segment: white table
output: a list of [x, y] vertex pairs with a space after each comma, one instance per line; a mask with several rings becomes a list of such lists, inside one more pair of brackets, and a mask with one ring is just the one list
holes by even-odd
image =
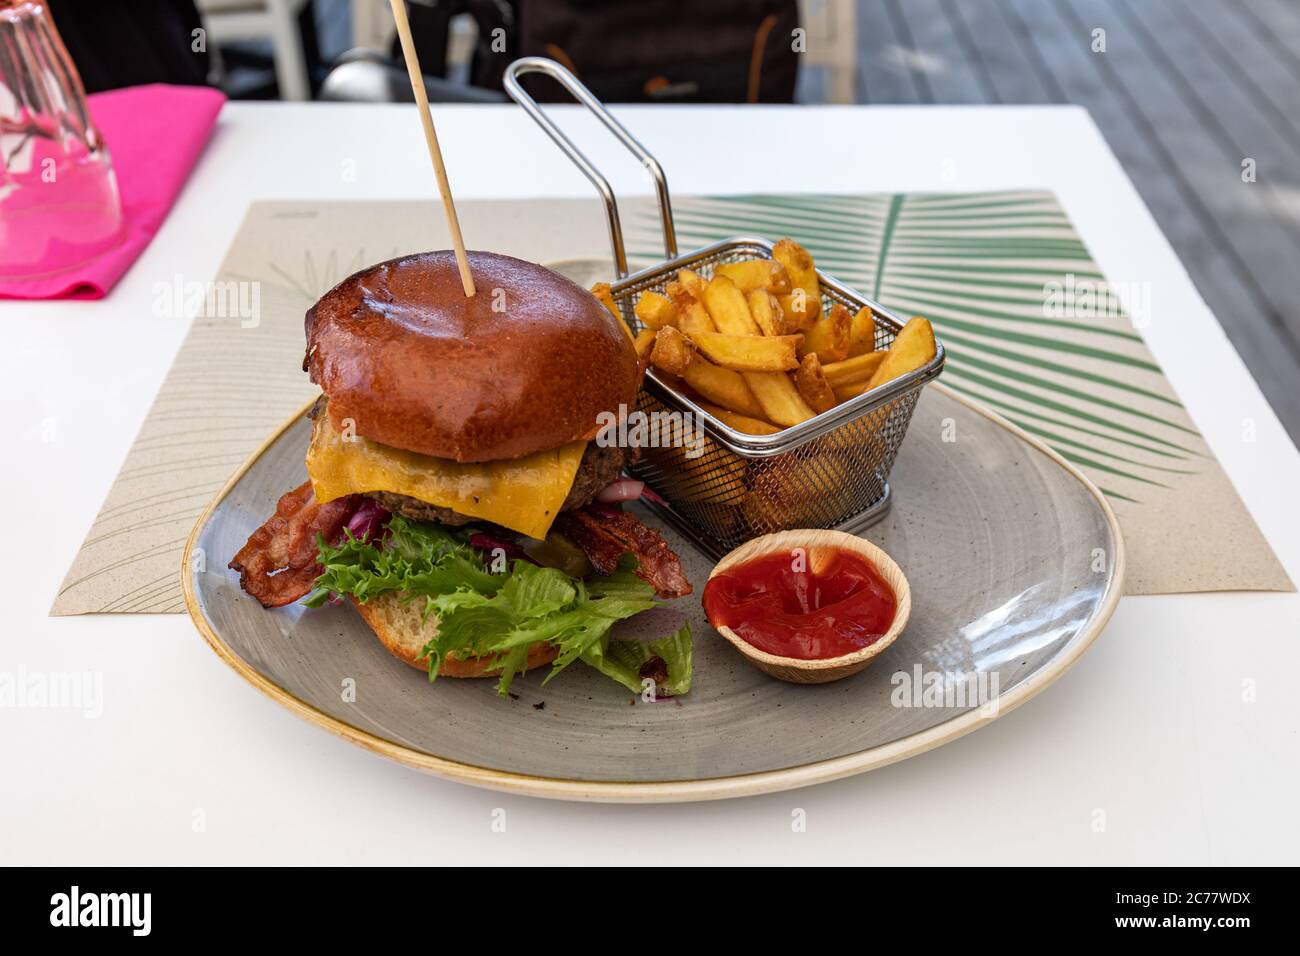
[[[1300, 671], [1300, 597], [1273, 593], [1124, 598], [1106, 633], [1074, 669], [1040, 698], [954, 744], [879, 771], [821, 787], [731, 802], [644, 807], [554, 803], [458, 786], [386, 762], [308, 726], [251, 689], [209, 651], [185, 616], [46, 617], [52, 597], [114, 476], [185, 332], [183, 324], [151, 316], [150, 285], [175, 276], [210, 279], [248, 201], [277, 198], [411, 198], [435, 194], [417, 122], [408, 106], [228, 105], [210, 146], [159, 237], [107, 300], [96, 303], [0, 303], [0, 324], [11, 338], [0, 358], [8, 431], [0, 488], [4, 509], [2, 671], [99, 671], [104, 675], [104, 714], [97, 720], [66, 710], [0, 709], [0, 861], [21, 863], [595, 861], [751, 862], [852, 861], [879, 863], [1294, 863], [1300, 855], [1300, 699], [1289, 676]], [[681, 108], [616, 110], [665, 165], [675, 192], [1054, 189], [1104, 272], [1113, 280], [1153, 282], [1154, 317], [1145, 337], [1293, 578], [1300, 581], [1300, 458], [1086, 113], [1075, 108]], [[436, 116], [459, 197], [589, 196], [589, 185], [520, 113], [508, 107], [447, 107]], [[561, 117], [623, 194], [651, 192], [637, 164], [584, 117], [566, 109]], [[791, 832], [792, 809], [806, 810], [807, 832]], [[605, 254], [606, 236], [594, 234], [585, 252]], [[492, 831], [495, 808], [506, 809], [506, 832]], [[339, 176], [345, 160], [354, 160], [355, 181]], [[1255, 701], [1243, 701], [1244, 681], [1254, 681]]]

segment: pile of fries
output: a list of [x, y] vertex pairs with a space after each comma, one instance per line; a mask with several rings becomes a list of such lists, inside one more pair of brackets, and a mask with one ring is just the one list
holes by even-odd
[[[886, 350], [875, 350], [875, 321], [869, 308], [852, 315], [838, 302], [825, 311], [812, 256], [799, 243], [787, 238], [775, 244], [772, 258], [718, 264], [709, 280], [685, 268], [663, 293], [647, 291], [634, 304], [642, 329], [633, 336], [638, 355], [670, 384], [734, 430], [755, 435], [773, 434], [802, 422], [928, 363], [937, 353], [931, 324], [921, 316], [911, 319]], [[621, 319], [607, 284], [599, 284], [591, 290]]]

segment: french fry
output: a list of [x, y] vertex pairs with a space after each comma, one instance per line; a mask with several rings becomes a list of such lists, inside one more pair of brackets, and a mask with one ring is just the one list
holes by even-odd
[[654, 328], [644, 328], [637, 333], [634, 339], [634, 347], [639, 360], [643, 367], [648, 364], [651, 352], [653, 348], [657, 333]]
[[815, 352], [805, 355], [794, 375], [796, 387], [805, 401], [815, 412], [820, 413], [828, 410], [837, 404], [837, 400]]
[[786, 328], [786, 317], [777, 299], [770, 293], [761, 289], [754, 289], [745, 296], [752, 317], [764, 335], [773, 336], [783, 335], [797, 330]]
[[714, 332], [718, 330], [699, 297], [679, 281], [673, 281], [666, 286], [667, 295], [677, 309], [678, 315], [677, 327], [688, 335], [695, 332]]
[[747, 416], [707, 402], [700, 402], [701, 407], [730, 427], [741, 432], [758, 435], [774, 434], [782, 430], [777, 427], [765, 421]]
[[837, 362], [823, 365], [822, 369], [829, 384], [834, 387], [869, 381], [885, 358], [888, 353], [884, 351], [869, 352]]
[[[706, 502], [720, 506], [729, 506], [726, 510], [737, 510], [747, 493], [745, 482], [748, 471], [748, 462], [739, 456], [706, 456], [698, 453], [707, 450], [708, 441], [705, 437], [705, 448], [700, 447], [692, 441], [673, 441], [643, 450], [643, 455], [670, 477], [664, 479], [669, 483], [674, 498], [692, 502]], [[720, 513], [725, 509], [720, 508], [713, 517], [723, 524], [730, 524], [733, 519]]]
[[820, 285], [816, 275], [812, 256], [800, 245], [792, 239], [787, 238], [779, 241], [773, 249], [773, 257], [784, 266], [791, 283], [791, 294], [781, 298], [781, 303], [786, 312], [795, 316], [803, 326], [817, 318], [821, 311]]
[[760, 416], [777, 425], [789, 427], [813, 417], [815, 413], [802, 398], [787, 374], [783, 372], [746, 372], [740, 373], [761, 408]]
[[825, 364], [838, 362], [846, 358], [848, 353], [851, 318], [846, 308], [839, 303], [835, 303], [827, 314], [816, 321], [807, 329], [801, 349], [801, 355], [815, 353], [820, 361]]
[[803, 336], [730, 335], [711, 332], [691, 333], [690, 338], [705, 356], [722, 367], [742, 371], [782, 371], [792, 369], [798, 366], [797, 347]]
[[731, 279], [742, 292], [747, 294], [757, 289], [771, 293], [788, 293], [791, 289], [791, 281], [788, 272], [780, 262], [774, 259], [757, 259], [718, 265], [714, 271], [715, 276], [725, 276]]
[[658, 329], [667, 325], [676, 326], [678, 322], [678, 309], [671, 300], [658, 292], [648, 291], [640, 296], [635, 307], [635, 313], [644, 326], [651, 329]]
[[610, 283], [600, 282], [593, 285], [589, 291], [598, 298], [613, 315], [621, 319], [621, 314], [613, 298]]
[[730, 279], [724, 276], [719, 276], [712, 279], [704, 288], [702, 299], [719, 332], [734, 335], [759, 335], [760, 331], [749, 311], [744, 295]]
[[[850, 500], [849, 465], [836, 453], [815, 453], [797, 471], [769, 466], [752, 465], [749, 480], [750, 488], [741, 508], [751, 528], [760, 533], [773, 532], [794, 526], [817, 527], [849, 510]], [[808, 495], [806, 474], [819, 474], [819, 483], [824, 490], [822, 495]]]
[[838, 403], [843, 403], [868, 391], [871, 387], [869, 381], [860, 381], [842, 385], [832, 386], [833, 392]]
[[684, 377], [687, 369], [694, 357], [694, 352], [689, 339], [672, 326], [667, 326], [657, 331], [650, 355], [650, 362], [656, 369], [660, 369], [669, 374]]
[[678, 280], [680, 284], [697, 297], [702, 296], [705, 285], [704, 280], [695, 271], [688, 269], [680, 269], [678, 275]]
[[634, 340], [633, 335], [615, 301], [612, 295], [610, 283], [600, 282], [592, 286], [590, 290], [605, 306], [618, 321], [621, 327], [630, 340]]
[[794, 293], [777, 295], [777, 299], [788, 326], [793, 331], [804, 331], [816, 320], [807, 315], [808, 306], [805, 294], [802, 289], [796, 289]]
[[937, 348], [931, 324], [927, 319], [918, 316], [909, 320], [893, 341], [886, 356], [869, 381], [868, 388], [874, 388], [923, 366], [935, 357]]
[[874, 317], [869, 307], [863, 307], [853, 317], [850, 324], [850, 329], [848, 351], [848, 358], [875, 351], [875, 326]]
[[669, 282], [665, 287], [665, 294], [678, 310], [681, 311], [683, 307], [696, 299], [695, 295], [684, 285], [679, 281], [674, 280]]
[[[748, 492], [745, 479], [749, 474], [749, 462], [737, 455], [720, 458], [716, 455], [707, 455], [711, 441], [701, 429], [676, 418], [668, 441], [643, 450], [643, 455], [666, 475], [667, 491], [674, 500], [708, 504], [708, 520], [717, 533], [733, 533], [740, 520], [740, 506]], [[705, 359], [697, 359], [698, 364], [707, 364]]]
[[679, 315], [679, 327], [682, 332], [691, 335], [699, 333], [711, 333], [716, 332], [716, 327], [704, 306], [700, 303], [695, 302]]
[[[772, 257], [717, 265], [707, 281], [692, 269], [683, 269], [659, 292], [650, 290], [638, 296], [634, 311], [642, 331], [633, 336], [606, 282], [591, 290], [622, 323], [642, 364], [653, 364], [660, 381], [690, 397], [721, 422], [740, 432], [758, 435], [776, 434], [928, 363], [938, 349], [929, 322], [919, 316], [909, 321], [888, 350], [875, 351], [876, 322], [869, 307], [852, 314], [838, 302], [824, 310], [812, 255], [793, 239], [783, 239], [774, 248]], [[701, 471], [702, 499], [724, 503], [735, 524], [747, 522], [757, 528], [776, 519], [776, 513], [797, 506], [798, 492], [779, 476], [742, 464], [733, 481], [717, 482]], [[826, 458], [831, 472], [844, 465], [836, 458]], [[810, 520], [820, 507], [809, 502]], [[692, 463], [683, 462], [682, 472], [691, 473]], [[844, 456], [850, 449], [838, 448], [833, 455]]]
[[[717, 366], [697, 354], [686, 368], [683, 377], [689, 386], [702, 397], [711, 402], [747, 416], [761, 419], [766, 417], [762, 406], [755, 397], [746, 381], [740, 373]], [[779, 375], [783, 373], [767, 373]]]

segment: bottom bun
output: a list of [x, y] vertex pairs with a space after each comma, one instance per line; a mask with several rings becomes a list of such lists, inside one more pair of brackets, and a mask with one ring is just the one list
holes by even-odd
[[[355, 607], [388, 651], [400, 661], [427, 673], [428, 658], [419, 656], [422, 649], [437, 633], [437, 617], [431, 613], [427, 622], [423, 619], [422, 602], [414, 601], [403, 604], [399, 594], [388, 594], [363, 603], [352, 601]], [[449, 655], [439, 668], [439, 676], [455, 678], [473, 678], [499, 675], [500, 667], [491, 667], [488, 659], [471, 657], [460, 661]], [[558, 655], [558, 648], [547, 642], [539, 642], [530, 646], [525, 666], [526, 670], [549, 663]]]

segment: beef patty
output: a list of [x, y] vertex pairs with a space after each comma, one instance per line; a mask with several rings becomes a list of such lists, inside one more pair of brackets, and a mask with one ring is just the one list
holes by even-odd
[[[588, 442], [577, 471], [572, 488], [561, 507], [561, 511], [579, 508], [593, 500], [597, 493], [617, 478], [622, 471], [626, 460], [625, 450], [617, 447], [602, 447], [593, 442]], [[365, 494], [387, 510], [417, 521], [432, 521], [451, 526], [458, 526], [476, 522], [483, 524], [483, 520], [463, 515], [451, 509], [434, 505], [403, 495], [379, 491]]]

